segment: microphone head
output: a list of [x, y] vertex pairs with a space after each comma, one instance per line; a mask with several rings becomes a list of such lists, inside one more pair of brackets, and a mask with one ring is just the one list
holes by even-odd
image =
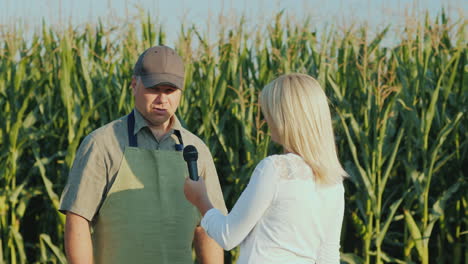
[[197, 161], [198, 157], [198, 152], [195, 146], [191, 145], [189, 145], [185, 147], [183, 151], [183, 156], [185, 161]]

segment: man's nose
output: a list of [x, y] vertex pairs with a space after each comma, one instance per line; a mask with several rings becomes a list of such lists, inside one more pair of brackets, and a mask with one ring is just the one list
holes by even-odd
[[163, 104], [167, 102], [167, 95], [164, 93], [158, 93], [157, 97], [155, 98], [155, 102], [161, 104]]

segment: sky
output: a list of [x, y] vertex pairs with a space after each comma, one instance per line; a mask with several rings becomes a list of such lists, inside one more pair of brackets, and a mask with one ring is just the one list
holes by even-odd
[[250, 26], [269, 22], [278, 11], [283, 10], [288, 16], [299, 20], [307, 16], [311, 18], [312, 24], [318, 27], [333, 24], [339, 26], [347, 25], [350, 21], [361, 23], [366, 23], [376, 30], [380, 29], [389, 24], [396, 26], [404, 23], [405, 19], [417, 17], [421, 18], [426, 11], [433, 17], [439, 14], [443, 7], [453, 20], [467, 17], [468, 5], [465, 0], [308, 0], [215, 0], [52, 0], [0, 0], [0, 26], [21, 25], [29, 29], [39, 27], [44, 20], [48, 25], [59, 26], [70, 23], [76, 27], [88, 23], [97, 23], [99, 18], [105, 23], [117, 25], [122, 21], [137, 20], [141, 10], [151, 15], [155, 21], [162, 24], [167, 34], [169, 42], [176, 40], [181, 23], [193, 24], [202, 29], [210, 27], [216, 27], [220, 13], [229, 19], [244, 13]]

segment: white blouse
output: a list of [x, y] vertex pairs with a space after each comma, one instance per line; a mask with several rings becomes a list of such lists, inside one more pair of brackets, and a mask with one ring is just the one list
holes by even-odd
[[342, 183], [331, 186], [323, 186], [316, 184], [313, 179], [313, 172], [301, 157], [291, 153], [281, 155], [273, 155], [262, 160], [255, 169], [248, 185], [229, 214], [225, 216], [216, 209], [209, 210], [202, 219], [201, 225], [212, 238], [226, 250], [230, 250], [240, 244], [240, 255], [237, 264], [254, 263], [286, 263], [291, 264], [314, 263], [321, 264], [330, 263], [339, 264], [340, 235], [344, 210], [344, 188]]

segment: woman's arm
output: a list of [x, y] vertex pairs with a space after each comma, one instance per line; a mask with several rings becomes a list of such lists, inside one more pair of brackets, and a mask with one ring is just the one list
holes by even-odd
[[259, 163], [254, 172], [248, 185], [245, 189], [229, 214], [225, 216], [215, 209], [209, 210], [202, 220], [201, 224], [208, 234], [212, 238], [221, 245], [224, 249], [229, 250], [240, 244], [247, 236], [265, 212], [270, 205], [275, 196], [277, 185], [276, 172], [273, 162], [270, 158], [266, 158]]
[[325, 222], [329, 224], [326, 227], [324, 238], [320, 246], [318, 254], [317, 264], [335, 264], [340, 262], [340, 236], [342, 227], [342, 223], [344, 214], [344, 188], [342, 184], [341, 184], [336, 187], [336, 191], [329, 201], [324, 201], [326, 202], [331, 213], [331, 214], [326, 217], [328, 218]]

